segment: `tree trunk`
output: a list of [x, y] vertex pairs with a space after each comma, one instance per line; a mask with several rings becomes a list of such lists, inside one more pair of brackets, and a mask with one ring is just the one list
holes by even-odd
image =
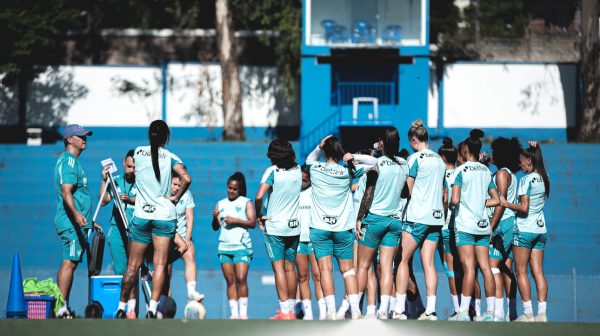
[[217, 40], [220, 64], [221, 64], [223, 109], [224, 120], [223, 139], [227, 141], [241, 141], [245, 140], [245, 134], [243, 125], [243, 121], [241, 99], [241, 88], [236, 53], [234, 31], [232, 15], [229, 0], [216, 0], [216, 20]]
[[581, 76], [583, 84], [583, 112], [580, 121], [578, 139], [579, 141], [596, 142], [600, 141], [600, 48], [599, 25], [600, 5], [598, 0], [581, 0], [581, 24], [582, 26], [581, 55], [582, 64], [581, 69]]

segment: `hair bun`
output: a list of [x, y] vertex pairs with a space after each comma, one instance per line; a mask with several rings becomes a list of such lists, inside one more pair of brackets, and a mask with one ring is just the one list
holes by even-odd
[[453, 140], [449, 137], [444, 137], [442, 141], [444, 149], [445, 148], [453, 148]]
[[484, 136], [484, 132], [480, 129], [472, 129], [470, 132], [470, 137], [476, 139], [480, 139]]
[[416, 119], [418, 120], [413, 121], [412, 126], [413, 127], [415, 128], [424, 127], [424, 124], [422, 120], [420, 119]]

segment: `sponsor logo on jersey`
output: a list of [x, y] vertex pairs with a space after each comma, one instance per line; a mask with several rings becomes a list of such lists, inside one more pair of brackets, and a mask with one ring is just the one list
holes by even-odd
[[331, 225], [336, 225], [338, 220], [337, 216], [332, 216], [326, 215], [322, 218], [325, 223]]
[[435, 219], [441, 219], [443, 216], [443, 211], [441, 210], [433, 210], [432, 215]]
[[292, 229], [297, 228], [299, 225], [299, 221], [296, 219], [292, 219], [288, 221], [288, 227]]
[[482, 165], [476, 165], [472, 166], [466, 166], [463, 168], [463, 172], [483, 171], [488, 171], [488, 168]]
[[542, 219], [538, 219], [536, 222], [537, 226], [540, 227], [544, 227], [545, 224], [543, 220]]
[[154, 205], [146, 204], [142, 206], [142, 210], [147, 213], [153, 213], [156, 209], [156, 207]]
[[434, 153], [421, 153], [419, 157], [421, 159], [425, 158], [426, 157], [430, 158], [432, 157], [436, 158], [434, 157], [438, 157], [440, 156]]
[[486, 228], [489, 224], [489, 222], [485, 219], [481, 219], [483, 220], [478, 221], [477, 226], [481, 228]]
[[316, 165], [315, 168], [325, 173], [332, 175], [342, 176], [345, 175], [345, 168], [339, 169], [341, 168], [332, 167], [328, 167], [321, 165]]

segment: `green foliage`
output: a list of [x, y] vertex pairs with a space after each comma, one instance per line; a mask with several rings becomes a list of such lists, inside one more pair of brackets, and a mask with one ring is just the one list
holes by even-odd
[[[482, 37], [523, 37], [529, 22], [529, 16], [524, 6], [524, 0], [480, 0], [480, 31]], [[474, 24], [476, 17], [475, 12], [475, 8], [472, 3], [466, 10], [465, 14], [468, 25], [468, 30], [471, 35], [474, 35]]]
[[438, 39], [439, 35], [454, 35], [457, 31], [458, 27], [457, 26], [460, 19], [459, 10], [454, 4], [454, 0], [431, 0], [430, 5], [430, 43], [439, 43]]

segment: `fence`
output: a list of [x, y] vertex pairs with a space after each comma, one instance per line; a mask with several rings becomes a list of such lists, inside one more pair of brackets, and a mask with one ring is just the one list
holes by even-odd
[[[600, 322], [599, 306], [600, 302], [600, 275], [577, 275], [574, 269], [572, 274], [553, 274], [547, 275], [549, 289], [548, 300], [548, 316], [550, 321], [573, 322]], [[255, 271], [251, 268], [248, 276], [249, 296], [249, 314], [251, 319], [264, 319], [274, 314], [279, 307], [272, 272], [264, 271]], [[205, 305], [207, 310], [207, 318], [227, 318], [229, 314], [228, 298], [226, 292], [226, 284], [220, 270], [198, 271], [198, 290], [206, 295]], [[87, 275], [81, 266], [76, 273], [71, 295], [70, 306], [82, 315], [87, 301]], [[452, 304], [445, 274], [438, 273], [437, 313], [440, 318], [445, 320], [452, 312]], [[186, 286], [182, 269], [176, 269], [173, 275], [172, 284], [173, 296], [178, 305], [176, 317], [181, 318], [183, 314], [183, 307], [186, 302]], [[0, 316], [4, 318], [10, 278], [10, 272], [0, 272]], [[57, 270], [51, 269], [32, 271], [23, 270], [23, 277], [36, 277], [40, 279], [55, 278]], [[334, 277], [336, 289], [336, 298], [338, 306], [343, 297], [344, 286], [342, 276], [336, 273]], [[421, 295], [424, 300], [424, 275], [420, 273], [415, 273], [417, 281], [421, 290]], [[537, 311], [536, 304], [535, 286], [532, 279], [532, 290], [534, 306], [534, 312]], [[313, 290], [313, 311], [318, 317], [318, 308]], [[141, 307], [140, 314], [145, 314], [145, 308]], [[481, 304], [485, 307], [485, 299]], [[521, 313], [521, 308], [519, 303], [519, 313]], [[177, 268], [183, 265], [176, 265]]]

